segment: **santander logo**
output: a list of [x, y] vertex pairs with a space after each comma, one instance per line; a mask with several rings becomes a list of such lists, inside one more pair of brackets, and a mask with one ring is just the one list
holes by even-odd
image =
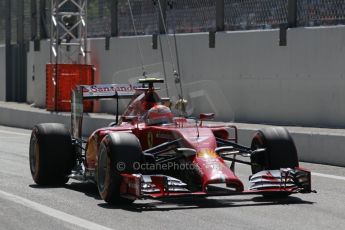
[[90, 90], [95, 93], [100, 92], [116, 92], [114, 91], [127, 92], [134, 91], [139, 87], [135, 86], [131, 85], [132, 84], [129, 84], [125, 85], [94, 85], [90, 87]]
[[136, 90], [140, 88], [140, 85], [124, 84], [101, 84], [99, 85], [85, 85], [83, 88], [83, 92], [84, 96], [109, 96], [113, 95], [117, 92], [118, 94], [123, 95], [133, 94]]

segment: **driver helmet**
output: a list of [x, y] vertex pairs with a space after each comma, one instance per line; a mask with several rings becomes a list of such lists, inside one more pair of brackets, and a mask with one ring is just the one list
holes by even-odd
[[147, 124], [150, 125], [159, 125], [164, 124], [173, 123], [173, 114], [170, 109], [166, 106], [162, 105], [155, 105], [148, 111], [147, 118]]

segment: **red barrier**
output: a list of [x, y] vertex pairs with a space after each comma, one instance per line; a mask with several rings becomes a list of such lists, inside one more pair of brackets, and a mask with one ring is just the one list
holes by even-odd
[[[71, 90], [77, 85], [92, 85], [94, 82], [94, 69], [93, 65], [77, 64], [46, 64], [46, 109], [49, 111], [60, 111], [69, 112], [71, 109]], [[92, 101], [84, 101], [84, 112], [93, 112], [93, 105]]]

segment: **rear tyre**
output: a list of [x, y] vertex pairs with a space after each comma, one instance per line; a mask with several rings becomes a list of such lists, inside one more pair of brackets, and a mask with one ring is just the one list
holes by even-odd
[[61, 185], [67, 183], [69, 179], [68, 176], [70, 173], [76, 162], [76, 157], [74, 153], [70, 132], [62, 124], [54, 123], [46, 123], [37, 125], [33, 128], [30, 140], [29, 158], [31, 175], [35, 183], [39, 185]]
[[[251, 149], [253, 150], [262, 148], [267, 150], [262, 152], [258, 152], [251, 155], [252, 171], [253, 174], [265, 170], [276, 170], [282, 168], [294, 168], [299, 166], [297, 151], [293, 140], [289, 133], [285, 128], [279, 127], [268, 127], [270, 128], [265, 128], [257, 132], [254, 137], [251, 144]], [[287, 197], [291, 193], [273, 193], [264, 195], [264, 197], [273, 198], [278, 198]]]
[[97, 185], [101, 198], [109, 204], [128, 204], [133, 202], [135, 200], [120, 197], [121, 173], [137, 173], [137, 168], [140, 164], [142, 157], [142, 149], [139, 141], [135, 135], [128, 133], [111, 133], [104, 137], [100, 145], [98, 159], [96, 179], [97, 179]]

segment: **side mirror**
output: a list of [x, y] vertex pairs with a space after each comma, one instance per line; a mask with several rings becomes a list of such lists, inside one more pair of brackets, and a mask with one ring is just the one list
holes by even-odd
[[200, 124], [200, 126], [202, 126], [202, 122], [205, 121], [209, 120], [207, 121], [209, 121], [214, 119], [215, 115], [214, 113], [201, 113], [199, 116], [199, 120], [201, 121]]
[[215, 114], [213, 113], [202, 113], [199, 115], [199, 119], [202, 121], [207, 120], [213, 120], [215, 116]]

